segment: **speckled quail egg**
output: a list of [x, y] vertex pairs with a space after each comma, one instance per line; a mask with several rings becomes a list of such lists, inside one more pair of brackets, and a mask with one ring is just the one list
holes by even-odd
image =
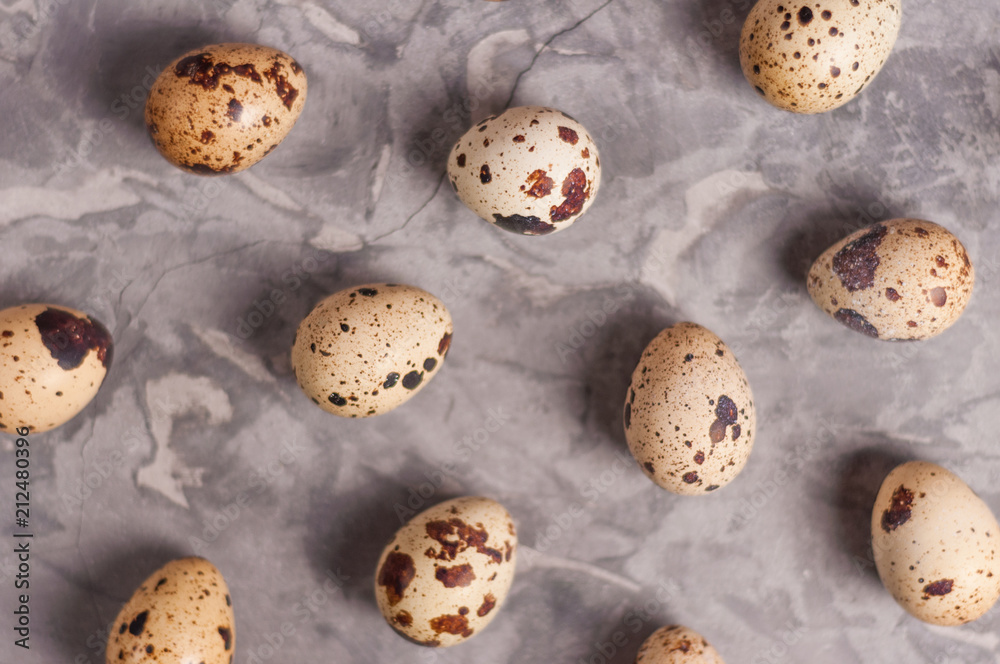
[[724, 664], [723, 660], [715, 648], [706, 641], [700, 634], [686, 627], [675, 625], [659, 628], [643, 642], [634, 664]]
[[274, 150], [286, 136], [302, 112], [307, 92], [306, 76], [299, 64], [290, 56], [276, 49], [254, 44], [225, 43], [205, 47], [187, 53], [164, 69], [154, 82], [145, 106], [145, 122], [155, 146], [169, 162], [189, 172], [205, 175], [233, 173], [246, 169]]
[[441, 503], [415, 516], [397, 532], [380, 557], [375, 578], [375, 591], [378, 605], [387, 622], [400, 634], [422, 645], [440, 647], [455, 645], [482, 631], [493, 619], [506, 598], [514, 576], [518, 540], [513, 520], [505, 508], [495, 501], [482, 497], [462, 497]]
[[909, 613], [920, 620], [937, 625], [958, 625], [978, 619], [995, 604], [1000, 596], [1000, 566], [997, 555], [1000, 527], [989, 507], [955, 474], [937, 465], [921, 461], [911, 461], [892, 470], [883, 482], [876, 498], [871, 520], [872, 542], [875, 564], [881, 580], [894, 599]]
[[100, 322], [74, 309], [49, 304], [30, 304], [0, 310], [0, 431], [11, 433], [23, 427], [34, 433], [44, 432], [64, 424], [86, 407], [98, 392], [111, 365], [113, 354], [113, 341], [110, 333]]
[[318, 304], [299, 326], [292, 350], [292, 366], [299, 384], [312, 401], [328, 412], [345, 417], [366, 417], [388, 412], [414, 396], [437, 373], [450, 347], [453, 328], [451, 317], [444, 304], [431, 294], [412, 286], [380, 283], [363, 285], [343, 290], [328, 297]]
[[761, 96], [778, 108], [800, 113], [818, 113], [828, 111], [847, 103], [861, 92], [880, 71], [894, 45], [901, 23], [901, 0], [823, 0], [806, 2], [782, 0], [760, 0], [753, 8], [744, 24], [740, 42], [740, 60], [745, 77]]
[[956, 322], [971, 298], [975, 278], [974, 269], [965, 248], [953, 234], [935, 223], [912, 219], [893, 219], [853, 233], [828, 249], [817, 259], [809, 271], [807, 287], [812, 298], [821, 309], [846, 326], [867, 336], [888, 340], [923, 339], [939, 334]]
[[505, 230], [524, 235], [544, 235], [568, 228], [592, 205], [600, 184], [601, 170], [597, 147], [583, 126], [562, 112], [550, 108], [527, 106], [508, 109], [499, 115], [486, 118], [470, 129], [453, 147], [448, 160], [448, 177], [459, 198], [480, 217]]
[[118, 614], [109, 636], [106, 654], [106, 664], [231, 664], [235, 647], [235, 625], [231, 598], [226, 584], [218, 568], [203, 558], [191, 557], [171, 561], [146, 579]]
[[646, 348], [633, 374], [624, 407], [625, 434], [632, 454], [648, 476], [661, 487], [679, 495], [700, 495], [717, 490], [732, 481], [745, 466], [753, 446], [756, 420], [753, 396], [746, 375], [729, 347], [712, 332], [697, 324], [684, 322], [664, 329]]

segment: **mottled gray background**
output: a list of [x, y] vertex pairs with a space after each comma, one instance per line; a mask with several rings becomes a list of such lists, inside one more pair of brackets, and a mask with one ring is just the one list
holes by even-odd
[[[881, 76], [854, 103], [821, 117], [796, 117], [765, 106], [739, 73], [736, 39], [750, 0], [508, 0], [264, 1], [0, 0], [0, 307], [41, 300], [85, 309], [106, 323], [116, 338], [115, 366], [94, 404], [66, 426], [33, 439], [32, 651], [12, 648], [13, 545], [0, 544], [0, 662], [102, 662], [105, 628], [141, 580], [173, 556], [202, 554], [221, 567], [235, 598], [238, 662], [630, 662], [643, 638], [661, 624], [681, 621], [706, 635], [730, 662], [993, 662], [1000, 647], [997, 610], [965, 628], [933, 628], [908, 618], [881, 587], [869, 559], [868, 520], [878, 483], [899, 459], [923, 458], [947, 465], [1000, 511], [1000, 455], [997, 451], [1000, 239], [997, 233], [1000, 5], [975, 1], [906, 3], [900, 39]], [[735, 348], [760, 405], [757, 446], [739, 480], [711, 497], [682, 500], [655, 487], [626, 456], [619, 412], [630, 372], [644, 345], [666, 324], [686, 319], [708, 326]], [[396, 637], [379, 616], [371, 591], [374, 563], [409, 500], [417, 509], [463, 493], [494, 496], [516, 516], [522, 544], [518, 575], [504, 609], [480, 636], [447, 652], [422, 649]], [[441, 296], [455, 317], [455, 343], [440, 375], [411, 403], [373, 421], [342, 421], [319, 410], [299, 392], [287, 356], [297, 322], [326, 294], [368, 279], [414, 283]], [[311, 85], [304, 113], [283, 146], [247, 173], [203, 180], [172, 168], [153, 150], [142, 126], [141, 103], [154, 73], [188, 48], [228, 40], [256, 41], [286, 50], [305, 66]], [[957, 233], [976, 263], [980, 283], [964, 317], [940, 338], [910, 345], [874, 342], [840, 327], [810, 304], [802, 273], [823, 248], [856, 227], [901, 215], [932, 219]], [[547, 238], [521, 238], [490, 227], [465, 209], [442, 180], [446, 151], [467, 125], [509, 104], [553, 105], [581, 120], [601, 146], [604, 181], [595, 205], [572, 229]], [[13, 440], [2, 440], [0, 506], [13, 519]], [[244, 340], [237, 329], [259, 306], [259, 326]]]

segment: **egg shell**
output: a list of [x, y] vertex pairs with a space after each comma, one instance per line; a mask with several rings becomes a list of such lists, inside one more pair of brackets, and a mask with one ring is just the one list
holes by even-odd
[[756, 419], [752, 392], [744, 372], [729, 347], [712, 332], [697, 324], [685, 322], [666, 328], [646, 347], [632, 376], [623, 414], [626, 438], [631, 452], [646, 474], [659, 486], [679, 495], [702, 495], [725, 486], [736, 477], [746, 464], [754, 443]]
[[857, 96], [879, 73], [895, 43], [901, 23], [901, 0], [824, 0], [808, 2], [781, 0], [761, 0], [753, 7], [744, 24], [740, 42], [740, 61], [745, 76], [758, 93], [777, 108], [800, 113], [819, 113], [837, 108]]
[[399, 406], [417, 393], [437, 374], [450, 347], [453, 329], [451, 316], [443, 303], [426, 291], [407, 285], [376, 283], [362, 285], [335, 293], [318, 304], [299, 326], [292, 350], [292, 366], [299, 384], [309, 398], [326, 411], [344, 417], [366, 417], [385, 413]]
[[992, 607], [1000, 596], [1000, 565], [997, 560], [996, 550], [1000, 535], [1000, 527], [989, 507], [955, 474], [937, 465], [921, 461], [911, 461], [892, 470], [883, 482], [876, 498], [871, 521], [872, 543], [876, 568], [885, 588], [908, 613], [921, 620], [935, 625], [959, 625], [977, 619]]
[[110, 333], [100, 322], [75, 309], [46, 304], [28, 304], [0, 310], [0, 431], [11, 433], [22, 427], [34, 433], [44, 432], [64, 424], [86, 407], [98, 392], [111, 366], [113, 355], [113, 341]]
[[277, 147], [286, 136], [302, 112], [307, 92], [306, 76], [300, 65], [290, 56], [276, 49], [254, 44], [224, 43], [193, 50], [181, 56], [160, 73], [150, 90], [145, 109], [145, 123], [155, 146], [169, 162], [189, 172], [204, 175], [214, 175], [239, 172], [255, 164]]
[[112, 626], [106, 652], [106, 664], [230, 664], [233, 660], [236, 634], [232, 602], [227, 585], [218, 569], [204, 558], [191, 557], [171, 561], [146, 579], [121, 610]]
[[635, 660], [635, 664], [724, 664], [724, 661], [715, 648], [706, 641], [700, 634], [689, 628], [677, 625], [660, 627], [644, 641]]
[[459, 198], [480, 217], [505, 230], [524, 235], [546, 235], [569, 227], [591, 206], [600, 186], [601, 170], [597, 147], [583, 126], [562, 112], [546, 107], [527, 106], [508, 109], [499, 115], [486, 118], [470, 129], [453, 147], [448, 160], [448, 177]]
[[383, 551], [376, 569], [375, 592], [378, 605], [387, 622], [401, 635], [421, 645], [443, 647], [455, 645], [482, 631], [495, 617], [506, 598], [514, 577], [518, 539], [513, 520], [505, 508], [495, 501], [482, 497], [461, 497], [441, 503], [417, 515], [400, 529]]
[[925, 339], [941, 333], [958, 319], [971, 298], [975, 279], [974, 269], [965, 248], [954, 235], [939, 225], [926, 221], [910, 219], [893, 219], [853, 233], [828, 249], [817, 259], [809, 271], [807, 287], [812, 298], [822, 310], [846, 326], [867, 336], [887, 340]]

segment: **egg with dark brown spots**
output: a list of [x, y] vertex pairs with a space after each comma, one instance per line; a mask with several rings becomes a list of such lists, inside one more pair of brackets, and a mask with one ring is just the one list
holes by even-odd
[[672, 625], [659, 628], [644, 641], [635, 660], [635, 664], [724, 664], [724, 661], [715, 648], [703, 637], [692, 629], [678, 625]]
[[893, 219], [855, 232], [827, 249], [812, 265], [807, 278], [807, 288], [813, 300], [823, 311], [844, 325], [868, 337], [889, 340], [912, 340], [929, 338], [939, 334], [956, 322], [968, 304], [974, 287], [975, 271], [964, 246], [950, 231], [934, 223], [912, 219]]
[[236, 635], [232, 599], [221, 573], [213, 564], [203, 558], [191, 557], [171, 561], [146, 579], [121, 610], [112, 625], [106, 649], [106, 664], [232, 664]]
[[344, 417], [368, 417], [388, 412], [415, 396], [439, 371], [450, 347], [453, 329], [450, 313], [440, 300], [424, 290], [408, 285], [377, 283], [349, 288], [329, 296], [319, 303], [299, 326], [292, 350], [291, 361], [298, 383], [308, 397], [325, 411]]
[[516, 529], [510, 514], [500, 503], [484, 497], [462, 497], [443, 502], [416, 515], [398, 531], [383, 551], [376, 566], [375, 593], [378, 606], [389, 625], [406, 638], [419, 644], [434, 647], [446, 647], [460, 643], [481, 632], [496, 616], [507, 596], [514, 577], [518, 542]]
[[64, 424], [84, 409], [97, 394], [111, 366], [113, 355], [113, 341], [110, 333], [100, 322], [84, 313], [70, 308], [45, 304], [31, 304], [13, 307], [0, 311], [0, 431], [13, 434], [18, 429], [25, 428], [34, 433], [44, 432]]
[[661, 487], [679, 495], [705, 495], [724, 487], [738, 475], [746, 464], [754, 444], [756, 417], [752, 392], [745, 373], [730, 348], [711, 331], [695, 323], [683, 322], [667, 328], [649, 343], [634, 370], [624, 406], [623, 418], [626, 437], [632, 454], [648, 477]]
[[981, 618], [1000, 598], [1000, 561], [997, 556], [1000, 539], [1000, 526], [989, 507], [969, 486], [953, 473], [938, 465], [922, 461], [911, 461], [894, 468], [883, 482], [876, 498], [871, 517], [872, 545], [875, 565], [883, 584], [896, 601], [911, 615], [925, 622], [938, 625], [959, 625]]
[[235, 173], [251, 166], [275, 149], [287, 135], [302, 112], [307, 92], [306, 76], [300, 64], [284, 52], [261, 45], [240, 43], [225, 43], [205, 47], [188, 52], [167, 66], [158, 76], [151, 89], [145, 106], [145, 122], [154, 145], [169, 162], [189, 172], [204, 175]]
[[740, 41], [740, 60], [744, 74], [757, 93], [770, 103], [784, 110], [809, 114], [829, 111], [847, 103], [867, 87], [883, 67], [895, 43], [901, 22], [901, 0], [824, 0], [808, 2], [780, 0], [759, 0], [745, 20]]
[[529, 106], [512, 108], [496, 116], [486, 118], [473, 127], [455, 144], [448, 158], [448, 177], [459, 198], [473, 211], [488, 222], [507, 231], [524, 235], [547, 235], [569, 227], [591, 206], [600, 186], [601, 166], [596, 144], [582, 125], [563, 113], [551, 108]]

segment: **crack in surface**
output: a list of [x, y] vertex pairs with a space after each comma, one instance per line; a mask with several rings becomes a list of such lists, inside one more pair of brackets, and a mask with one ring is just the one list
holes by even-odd
[[606, 0], [605, 2], [570, 26], [554, 34], [545, 41], [539, 50], [535, 53], [527, 67], [519, 73], [516, 77], [509, 96], [504, 106], [505, 109], [509, 108], [521, 79], [527, 73], [532, 69], [540, 56], [550, 45], [555, 39], [572, 31], [579, 27], [605, 8], [613, 2], [613, 0]]
[[[407, 217], [401, 226], [376, 237], [371, 240], [372, 245], [373, 244], [391, 235], [401, 231], [406, 228], [408, 224], [428, 206], [438, 194], [447, 175], [447, 171], [441, 173], [437, 184], [432, 194], [417, 210]], [[365, 242], [366, 246], [369, 243]]]
[[[135, 309], [132, 318], [133, 321], [145, 306], [149, 299], [160, 283], [167, 275], [184, 268], [207, 262], [220, 257], [236, 253], [258, 246], [267, 242], [266, 240], [260, 240], [237, 247], [213, 253], [207, 256], [178, 264], [169, 268], [159, 275], [142, 301]], [[119, 297], [119, 302], [124, 296], [124, 291], [134, 282], [130, 282], [122, 291]]]

